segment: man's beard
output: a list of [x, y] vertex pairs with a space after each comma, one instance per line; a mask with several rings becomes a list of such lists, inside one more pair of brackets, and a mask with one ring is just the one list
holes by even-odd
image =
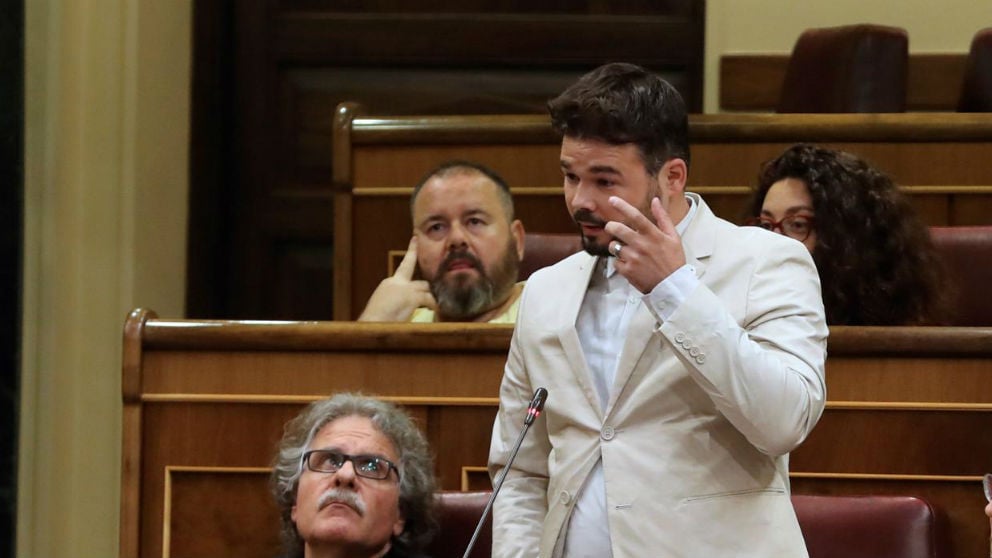
[[[453, 251], [443, 260], [429, 285], [437, 303], [437, 315], [447, 321], [470, 321], [504, 301], [516, 282], [519, 269], [519, 262], [514, 241], [511, 237], [505, 249], [503, 257], [494, 267], [491, 276], [487, 273], [481, 261], [466, 250]], [[454, 260], [467, 260], [479, 274], [477, 278], [460, 273], [447, 280], [445, 276], [446, 272]]]
[[596, 240], [585, 235], [579, 223], [585, 223], [603, 227], [606, 223], [593, 215], [588, 209], [582, 208], [575, 211], [573, 215], [573, 219], [579, 227], [583, 247], [586, 252], [595, 256], [608, 257], [613, 255], [609, 251], [609, 241], [605, 245], [597, 243]]
[[[590, 224], [595, 226], [604, 227], [608, 223], [597, 217], [589, 210], [584, 208], [580, 208], [573, 213], [572, 217], [579, 229], [584, 250], [591, 255], [603, 257], [612, 257], [613, 255], [609, 250], [610, 244], [614, 239], [613, 237], [609, 238], [605, 244], [600, 244], [596, 240], [585, 235], [580, 223]], [[651, 199], [655, 196], [651, 195], [636, 209], [643, 215], [653, 224], [657, 225], [656, 220], [651, 212]]]

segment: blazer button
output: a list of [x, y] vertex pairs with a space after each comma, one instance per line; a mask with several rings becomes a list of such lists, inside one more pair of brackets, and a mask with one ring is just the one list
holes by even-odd
[[570, 496], [568, 492], [564, 490], [563, 489], [560, 493], [559, 500], [561, 504], [566, 505], [570, 502]]
[[695, 357], [696, 362], [701, 365], [705, 363], [706, 358], [705, 354], [699, 354], [699, 355]]
[[601, 432], [601, 437], [607, 441], [612, 440], [615, 436], [615, 429], [611, 426], [605, 426]]
[[696, 347], [690, 347], [689, 352], [690, 356], [695, 357], [697, 357], [700, 353], [699, 349]]
[[685, 339], [686, 337], [684, 333], [680, 332], [675, 335], [674, 339], [676, 342], [681, 344]]

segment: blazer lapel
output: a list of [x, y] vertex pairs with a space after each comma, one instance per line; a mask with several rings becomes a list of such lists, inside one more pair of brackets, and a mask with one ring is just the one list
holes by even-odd
[[[611, 396], [605, 413], [608, 417], [624, 390], [637, 365], [653, 338], [657, 325], [653, 315], [643, 303], [631, 321], [618, 363], [614, 384], [611, 389]], [[689, 193], [693, 201], [697, 206], [697, 210], [682, 239], [683, 248], [687, 263], [695, 269], [697, 277], [702, 278], [706, 270], [708, 260], [714, 249], [715, 238], [710, 220], [717, 219], [699, 195]]]
[[572, 275], [574, 280], [563, 281], [560, 287], [563, 295], [563, 304], [561, 316], [561, 320], [557, 325], [558, 337], [568, 362], [569, 367], [582, 391], [597, 414], [601, 415], [600, 403], [591, 382], [591, 376], [578, 335], [575, 325], [577, 317], [593, 272], [596, 268], [597, 258], [591, 255], [581, 260], [576, 272]]
[[687, 262], [695, 268], [697, 277], [702, 278], [706, 270], [708, 261], [715, 248], [716, 236], [716, 229], [713, 222], [718, 219], [698, 194], [687, 193], [697, 205], [697, 210], [682, 239], [683, 246]]
[[646, 350], [653, 336], [655, 328], [655, 318], [643, 303], [637, 309], [631, 320], [617, 364], [617, 368], [615, 377], [606, 411], [606, 417], [610, 414], [623, 392], [638, 362]]

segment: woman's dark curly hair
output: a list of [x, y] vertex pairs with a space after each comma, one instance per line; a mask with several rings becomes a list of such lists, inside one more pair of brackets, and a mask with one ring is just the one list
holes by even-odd
[[834, 325], [933, 325], [946, 323], [949, 296], [941, 261], [935, 251], [927, 228], [914, 211], [908, 200], [889, 177], [853, 154], [804, 144], [789, 148], [778, 157], [764, 164], [759, 175], [758, 184], [747, 210], [749, 217], [759, 217], [766, 194], [773, 184], [787, 178], [801, 180], [808, 188], [815, 213], [816, 242], [812, 254], [820, 276], [827, 323]]

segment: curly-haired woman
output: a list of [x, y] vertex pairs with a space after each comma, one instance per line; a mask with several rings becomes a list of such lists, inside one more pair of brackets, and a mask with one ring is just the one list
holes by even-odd
[[759, 175], [758, 184], [747, 210], [747, 222], [791, 237], [803, 243], [811, 252], [820, 276], [827, 323], [835, 325], [934, 325], [946, 322], [949, 295], [941, 262], [933, 247], [927, 228], [892, 179], [853, 154], [801, 143], [789, 148], [778, 157], [764, 164]]

